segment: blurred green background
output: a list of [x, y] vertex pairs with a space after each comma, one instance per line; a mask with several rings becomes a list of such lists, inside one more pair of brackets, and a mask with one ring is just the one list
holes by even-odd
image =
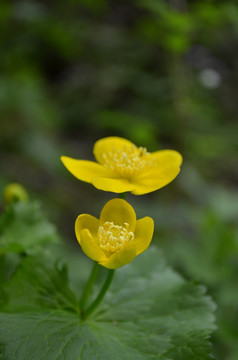
[[218, 359], [238, 360], [238, 235], [237, 224], [238, 202], [238, 169], [237, 165], [238, 149], [237, 95], [238, 81], [238, 1], [174, 0], [155, 0], [113, 1], [99, 0], [16, 1], [2, 0], [0, 4], [0, 157], [0, 182], [1, 190], [8, 182], [18, 182], [24, 185], [32, 197], [40, 199], [50, 218], [57, 223], [61, 232], [72, 246], [80, 252], [75, 240], [74, 221], [79, 213], [89, 213], [98, 216], [102, 205], [115, 194], [100, 192], [88, 184], [80, 182], [67, 172], [59, 160], [61, 155], [93, 160], [92, 151], [94, 142], [101, 137], [113, 135], [127, 138], [151, 151], [167, 148], [176, 149], [184, 155], [184, 162], [181, 173], [173, 183], [155, 193], [137, 197], [129, 196], [128, 200], [135, 206], [139, 218], [146, 215], [155, 218], [156, 232], [153, 241], [163, 248], [169, 263], [187, 278], [205, 284], [218, 305], [217, 312], [218, 329], [211, 341], [214, 345], [214, 356]]

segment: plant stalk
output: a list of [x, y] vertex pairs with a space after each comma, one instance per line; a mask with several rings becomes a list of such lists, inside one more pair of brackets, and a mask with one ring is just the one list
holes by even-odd
[[82, 295], [80, 301], [80, 307], [83, 314], [83, 311], [87, 302], [88, 298], [90, 295], [94, 284], [97, 278], [98, 273], [99, 269], [99, 264], [95, 262], [92, 268], [90, 276], [87, 283], [85, 287]]
[[125, 193], [120, 193], [118, 197], [118, 198], [125, 199], [126, 198], [127, 192], [123, 192]]
[[107, 277], [103, 286], [99, 294], [92, 304], [83, 312], [81, 316], [83, 320], [84, 320], [89, 317], [89, 316], [99, 305], [103, 299], [112, 281], [115, 271], [116, 270], [109, 269], [108, 272]]

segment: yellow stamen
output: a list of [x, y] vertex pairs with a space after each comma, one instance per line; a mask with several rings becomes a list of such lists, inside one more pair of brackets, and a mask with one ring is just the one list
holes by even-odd
[[133, 232], [129, 232], [128, 230], [129, 224], [124, 222], [123, 226], [116, 225], [112, 222], [106, 222], [101, 226], [99, 226], [98, 233], [98, 240], [100, 248], [108, 252], [114, 253], [115, 252], [122, 249], [123, 247], [127, 245], [134, 239], [134, 235]]
[[130, 178], [131, 176], [148, 167], [152, 167], [154, 164], [154, 159], [150, 155], [146, 148], [141, 147], [137, 148], [134, 144], [131, 147], [125, 146], [119, 150], [115, 149], [117, 148], [112, 149], [112, 152], [106, 153], [103, 154], [104, 166], [118, 172], [122, 175]]

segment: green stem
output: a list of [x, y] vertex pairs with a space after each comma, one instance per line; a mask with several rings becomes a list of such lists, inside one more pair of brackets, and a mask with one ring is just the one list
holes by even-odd
[[126, 198], [127, 192], [123, 192], [125, 193], [120, 193], [118, 197], [118, 198], [125, 199]]
[[85, 287], [82, 295], [80, 301], [80, 306], [83, 313], [83, 311], [85, 306], [87, 302], [89, 296], [92, 290], [92, 288], [96, 280], [98, 274], [99, 268], [100, 267], [98, 263], [95, 262], [92, 268], [90, 276], [87, 283]]
[[85, 312], [82, 313], [82, 319], [84, 319], [88, 318], [91, 313], [96, 309], [103, 299], [112, 281], [114, 274], [115, 270], [113, 270], [109, 269], [105, 282], [99, 294], [92, 304], [87, 308]]

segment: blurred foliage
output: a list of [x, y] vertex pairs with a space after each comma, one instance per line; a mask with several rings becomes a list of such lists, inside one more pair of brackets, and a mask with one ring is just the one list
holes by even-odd
[[22, 183], [30, 193], [43, 200], [54, 220], [58, 221], [61, 231], [74, 242], [73, 219], [81, 212], [97, 215], [102, 203], [109, 199], [111, 194], [100, 193], [87, 184], [80, 183], [65, 171], [58, 158], [63, 154], [92, 160], [92, 147], [95, 140], [103, 136], [114, 135], [126, 137], [151, 151], [161, 148], [175, 148], [184, 155], [184, 165], [180, 177], [173, 184], [147, 197], [129, 198], [140, 212], [154, 217], [158, 231], [158, 241], [173, 265], [178, 267], [187, 276], [206, 284], [218, 305], [217, 315], [219, 328], [214, 339], [214, 349], [217, 359], [236, 360], [238, 355], [237, 332], [238, 308], [236, 302], [237, 251], [238, 171], [237, 165], [238, 147], [237, 136], [238, 130], [237, 73], [238, 8], [236, 0], [159, 0], [109, 1], [103, 0], [13, 1], [1, 0], [0, 7], [1, 54], [0, 61], [1, 74], [0, 81], [0, 188], [12, 181]]
[[[53, 241], [57, 242], [58, 237], [52, 224], [49, 223], [41, 211], [38, 203], [31, 203], [29, 204], [23, 201], [10, 203], [0, 220], [0, 238], [1, 242], [0, 249], [0, 255], [7, 253], [21, 253], [25, 254], [32, 253], [32, 249], [36, 248]], [[21, 242], [19, 242], [19, 238], [21, 238]]]

